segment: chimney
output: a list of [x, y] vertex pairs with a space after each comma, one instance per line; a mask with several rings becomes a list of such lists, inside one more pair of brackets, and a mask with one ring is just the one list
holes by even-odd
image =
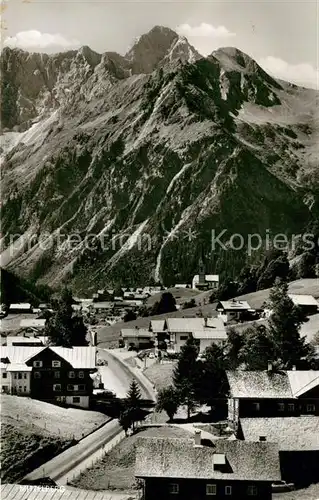
[[270, 372], [273, 370], [273, 366], [271, 361], [268, 361], [268, 366], [267, 371]]
[[204, 324], [206, 328], [207, 326], [208, 318], [206, 317], [204, 317]]
[[259, 436], [259, 441], [261, 442], [265, 442], [267, 440], [266, 437], [267, 436]]
[[201, 431], [198, 429], [196, 429], [195, 432], [195, 446], [200, 446], [201, 444]]

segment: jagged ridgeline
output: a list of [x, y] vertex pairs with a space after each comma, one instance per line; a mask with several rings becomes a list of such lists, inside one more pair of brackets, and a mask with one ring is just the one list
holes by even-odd
[[[225, 244], [233, 233], [240, 233], [246, 245], [248, 233], [259, 233], [263, 238], [267, 232], [291, 234], [301, 232], [318, 214], [318, 92], [274, 79], [263, 71], [249, 56], [234, 48], [221, 48], [204, 59], [187, 41], [168, 28], [156, 27], [141, 37], [124, 57], [111, 51], [99, 55], [87, 47], [54, 55], [32, 54], [16, 49], [5, 48], [1, 53], [2, 76], [2, 145], [3, 167], [2, 196], [2, 229], [4, 237], [3, 266], [34, 280], [56, 286], [65, 281], [79, 291], [109, 284], [138, 284], [162, 280], [166, 284], [188, 281], [197, 269], [200, 250], [205, 252], [207, 271], [220, 273], [224, 276], [236, 277], [248, 259], [246, 248], [230, 251], [218, 246], [212, 251], [212, 229], [216, 235], [225, 230], [222, 240]], [[21, 235], [19, 242], [14, 245], [12, 235]], [[262, 251], [250, 258], [261, 257]], [[32, 245], [26, 243], [34, 235]], [[90, 233], [89, 245], [85, 238]]]

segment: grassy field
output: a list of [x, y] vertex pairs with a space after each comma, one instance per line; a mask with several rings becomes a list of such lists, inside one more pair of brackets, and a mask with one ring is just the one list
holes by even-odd
[[[289, 284], [289, 293], [296, 294], [301, 294], [312, 295], [318, 299], [319, 297], [319, 279], [302, 279], [294, 281]], [[249, 303], [252, 308], [260, 308], [269, 298], [270, 289], [266, 289], [237, 297], [237, 298], [241, 300], [245, 300]]]
[[95, 490], [112, 489], [131, 491], [135, 488], [134, 467], [135, 469], [135, 454], [136, 444], [138, 437], [167, 437], [174, 438], [192, 437], [191, 433], [183, 429], [176, 427], [165, 427], [157, 427], [141, 430], [136, 434], [126, 438], [114, 447], [112, 451], [106, 454], [104, 458], [71, 483], [78, 488]]
[[161, 390], [162, 388], [167, 387], [172, 384], [172, 379], [175, 363], [156, 363], [151, 366], [147, 368], [144, 372], [147, 378], [153, 382], [157, 390]]
[[108, 420], [106, 416], [97, 412], [93, 412], [82, 410], [61, 408], [44, 402], [16, 396], [1, 395], [1, 455], [2, 471], [1, 476], [3, 481], [16, 481], [60, 452], [74, 440], [78, 440], [89, 433]]

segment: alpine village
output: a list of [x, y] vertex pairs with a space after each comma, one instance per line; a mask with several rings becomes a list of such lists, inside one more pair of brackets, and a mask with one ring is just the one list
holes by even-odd
[[187, 39], [168, 27], [156, 26], [136, 40], [124, 57], [112, 51], [100, 54], [87, 47], [45, 54], [5, 45], [1, 53], [2, 83], [2, 185], [1, 314], [1, 495], [4, 500], [201, 500], [208, 499], [319, 500], [319, 173], [314, 151], [318, 145], [319, 117], [315, 104], [319, 92], [273, 77], [243, 51], [228, 46], [203, 57]]

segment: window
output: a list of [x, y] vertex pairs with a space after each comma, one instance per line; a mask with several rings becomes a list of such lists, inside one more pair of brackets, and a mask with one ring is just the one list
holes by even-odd
[[80, 384], [78, 387], [79, 392], [80, 391], [84, 391], [85, 389], [85, 385], [84, 384]]
[[169, 488], [169, 493], [172, 494], [178, 494], [179, 492], [179, 484], [175, 483], [170, 483]]
[[22, 379], [22, 373], [19, 372], [18, 375], [18, 379]]
[[247, 494], [250, 496], [257, 496], [257, 487], [254, 485], [249, 485], [247, 489]]
[[14, 373], [14, 379], [17, 379], [17, 373]]
[[57, 367], [61, 367], [61, 362], [57, 360], [53, 360], [52, 363], [52, 367], [57, 368]]
[[2, 378], [7, 378], [7, 373], [3, 373], [2, 376]]
[[27, 388], [28, 387], [24, 386], [24, 392], [26, 392]]
[[83, 371], [79, 371], [79, 375], [78, 373], [79, 378], [84, 378], [84, 372]]
[[67, 387], [67, 391], [73, 391], [74, 390], [74, 386], [70, 384], [68, 384]]
[[290, 412], [294, 412], [295, 406], [293, 403], [289, 403], [288, 406], [288, 411]]
[[259, 411], [260, 409], [260, 403], [256, 402], [253, 403], [253, 408], [255, 411]]
[[24, 380], [25, 379], [27, 379], [27, 374], [25, 372], [23, 375]]
[[315, 410], [315, 405], [313, 404], [307, 404], [307, 412], [314, 412]]
[[34, 361], [33, 364], [34, 367], [39, 368], [43, 366], [43, 362], [38, 360], [39, 361]]
[[54, 378], [60, 378], [60, 372], [58, 371], [54, 371]]
[[80, 403], [81, 400], [80, 397], [73, 397], [72, 400], [73, 403]]
[[22, 391], [22, 386], [19, 386], [19, 391]]
[[231, 496], [232, 494], [232, 486], [226, 486], [225, 489], [225, 495], [227, 496]]
[[278, 404], [278, 410], [280, 411], [284, 411], [285, 409], [285, 404], [281, 402], [279, 403]]
[[61, 384], [54, 384], [53, 387], [53, 391], [57, 392], [60, 391], [61, 391]]
[[206, 495], [209, 496], [216, 496], [217, 494], [217, 488], [215, 484], [207, 484], [206, 487]]
[[188, 339], [188, 335], [181, 335], [180, 338], [180, 340], [186, 341]]
[[41, 378], [41, 373], [39, 372], [34, 372], [34, 378], [37, 379]]
[[75, 378], [75, 372], [74, 371], [70, 371], [69, 373], [68, 371], [68, 377], [71, 378]]

